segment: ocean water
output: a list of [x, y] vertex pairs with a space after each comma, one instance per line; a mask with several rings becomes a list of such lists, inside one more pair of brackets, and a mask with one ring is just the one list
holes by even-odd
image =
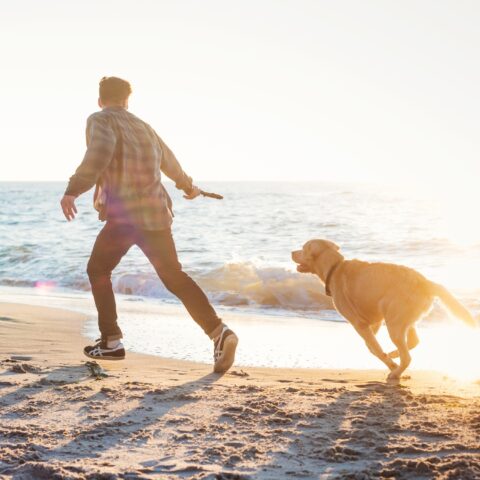
[[[471, 306], [477, 308], [475, 297], [480, 287], [475, 277], [480, 263], [480, 236], [468, 244], [456, 242], [456, 232], [450, 232], [440, 207], [430, 199], [371, 186], [325, 184], [263, 183], [218, 183], [202, 184], [205, 190], [217, 191], [226, 197], [223, 201], [201, 198], [191, 202], [184, 200], [178, 190], [167, 184], [174, 201], [174, 231], [179, 257], [185, 268], [206, 291], [215, 304], [262, 311], [301, 312], [313, 313], [322, 307], [319, 282], [315, 277], [297, 273], [289, 253], [311, 238], [328, 238], [338, 243], [346, 257], [400, 263], [416, 268], [431, 279], [442, 283], [462, 297]], [[85, 267], [96, 236], [102, 226], [91, 206], [92, 193], [88, 192], [78, 200], [79, 215], [73, 223], [66, 222], [59, 207], [59, 201], [65, 185], [61, 183], [0, 183], [0, 285], [31, 287], [46, 286], [86, 292], [89, 288]], [[113, 279], [116, 292], [124, 294], [172, 301], [176, 301], [157, 278], [151, 267], [137, 247], [133, 247], [117, 268]]]
[[[444, 284], [477, 316], [480, 312], [480, 282], [477, 278], [480, 264], [480, 230], [447, 217], [441, 203], [425, 195], [375, 186], [317, 183], [241, 183], [213, 182], [200, 185], [203, 189], [222, 193], [224, 201], [202, 198], [187, 202], [171, 184], [166, 185], [173, 198], [175, 215], [173, 230], [179, 256], [185, 270], [200, 284], [220, 313], [253, 339], [259, 333], [276, 332], [284, 339], [267, 349], [254, 341], [256, 357], [244, 345], [243, 364], [339, 367], [339, 362], [327, 362], [315, 342], [307, 349], [313, 329], [328, 339], [326, 325], [343, 320], [335, 311], [326, 310], [322, 300], [320, 282], [315, 276], [297, 273], [289, 254], [311, 238], [327, 238], [339, 244], [345, 257], [399, 263], [415, 268], [432, 280]], [[70, 223], [65, 221], [58, 202], [66, 185], [59, 183], [0, 183], [0, 292], [6, 298], [21, 291], [21, 299], [28, 303], [28, 296], [37, 303], [70, 307], [88, 313], [92, 319], [87, 334], [96, 336], [94, 315], [85, 268], [94, 240], [102, 225], [92, 207], [92, 191], [78, 199], [78, 218]], [[113, 276], [114, 288], [119, 294], [122, 328], [128, 332], [130, 348], [161, 355], [207, 361], [210, 346], [194, 347], [202, 333], [188, 318], [180, 336], [171, 320], [186, 316], [177, 301], [163, 286], [140, 250], [134, 246], [118, 267]], [[443, 309], [435, 307], [426, 322], [443, 322], [448, 316]], [[281, 354], [294, 336], [299, 346], [287, 355]], [[166, 305], [171, 316], [162, 315]]]

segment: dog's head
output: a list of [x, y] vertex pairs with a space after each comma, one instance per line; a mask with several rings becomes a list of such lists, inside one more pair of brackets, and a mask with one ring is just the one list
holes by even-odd
[[301, 250], [293, 251], [291, 255], [294, 262], [297, 263], [297, 271], [304, 273], [314, 273], [314, 265], [317, 261], [321, 261], [334, 253], [338, 254], [340, 247], [333, 242], [321, 239], [314, 239], [305, 243]]

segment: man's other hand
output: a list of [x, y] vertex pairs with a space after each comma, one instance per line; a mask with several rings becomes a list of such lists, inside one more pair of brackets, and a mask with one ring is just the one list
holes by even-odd
[[189, 193], [184, 195], [184, 198], [188, 200], [192, 200], [199, 196], [201, 193], [201, 192], [200, 188], [194, 185], [193, 184], [192, 188]]
[[64, 214], [67, 220], [70, 221], [74, 219], [75, 218], [75, 214], [77, 214], [77, 209], [75, 205], [75, 196], [68, 195], [64, 195], [60, 203]]

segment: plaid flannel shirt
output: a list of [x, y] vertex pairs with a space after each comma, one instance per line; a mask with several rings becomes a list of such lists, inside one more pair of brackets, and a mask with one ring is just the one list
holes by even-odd
[[162, 230], [170, 227], [173, 216], [170, 197], [161, 182], [161, 171], [175, 182], [177, 188], [189, 192], [192, 187], [192, 179], [185, 174], [173, 153], [149, 125], [122, 107], [109, 107], [91, 115], [88, 119], [86, 132], [87, 148], [83, 161], [70, 179], [65, 195], [79, 196], [96, 185], [95, 202], [98, 206], [100, 220], [114, 221], [133, 224], [144, 230]]

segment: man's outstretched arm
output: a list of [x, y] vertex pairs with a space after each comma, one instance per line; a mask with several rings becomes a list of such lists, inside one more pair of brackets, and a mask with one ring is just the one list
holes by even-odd
[[193, 184], [192, 178], [187, 175], [182, 169], [180, 164], [171, 150], [156, 133], [157, 137], [163, 152], [160, 170], [175, 182], [176, 188], [184, 191], [185, 193], [184, 198], [191, 200], [200, 195], [200, 189]]
[[88, 118], [87, 127], [87, 150], [82, 162], [70, 180], [64, 195], [61, 201], [62, 210], [68, 221], [72, 220], [77, 212], [74, 201], [76, 197], [87, 191], [95, 185], [102, 173], [112, 160], [115, 148], [116, 140], [115, 133], [109, 125], [107, 119], [103, 118], [95, 114]]

